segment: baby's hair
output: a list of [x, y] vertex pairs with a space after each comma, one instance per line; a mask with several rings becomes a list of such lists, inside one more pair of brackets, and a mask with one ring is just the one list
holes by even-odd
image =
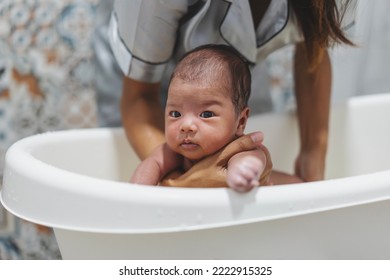
[[195, 82], [207, 85], [215, 84], [215, 79], [219, 79], [220, 83], [230, 91], [234, 107], [237, 114], [241, 112], [247, 105], [251, 90], [251, 74], [246, 60], [232, 47], [225, 45], [220, 45], [211, 44], [198, 47], [184, 55], [182, 59], [178, 63], [171, 77], [171, 81], [174, 79], [179, 79], [185, 82]]

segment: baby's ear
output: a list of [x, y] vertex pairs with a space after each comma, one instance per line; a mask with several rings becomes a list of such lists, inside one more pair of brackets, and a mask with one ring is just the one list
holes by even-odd
[[239, 137], [243, 135], [244, 135], [244, 131], [246, 126], [250, 111], [250, 109], [249, 107], [245, 107], [241, 112], [239, 116], [239, 119], [237, 128], [236, 132], [236, 136]]

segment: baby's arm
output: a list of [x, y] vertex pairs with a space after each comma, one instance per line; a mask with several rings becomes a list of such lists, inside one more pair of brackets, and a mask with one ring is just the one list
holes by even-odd
[[148, 157], [138, 165], [131, 178], [129, 183], [133, 183], [147, 185], [157, 185], [164, 176], [171, 171], [181, 166], [182, 162], [182, 157], [174, 152], [164, 143], [156, 148], [149, 157]]
[[231, 157], [228, 163], [227, 172], [227, 182], [228, 186], [235, 190], [239, 192], [245, 192], [250, 190], [254, 187], [259, 185], [259, 181], [262, 174], [266, 166], [267, 162], [267, 158], [265, 152], [261, 149], [257, 149], [255, 150], [247, 151], [239, 153]]

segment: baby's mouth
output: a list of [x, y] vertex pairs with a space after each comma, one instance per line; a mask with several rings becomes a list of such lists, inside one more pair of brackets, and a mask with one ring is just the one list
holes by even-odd
[[197, 148], [198, 146], [199, 145], [195, 143], [188, 139], [185, 139], [180, 145], [183, 149], [188, 150], [193, 150]]

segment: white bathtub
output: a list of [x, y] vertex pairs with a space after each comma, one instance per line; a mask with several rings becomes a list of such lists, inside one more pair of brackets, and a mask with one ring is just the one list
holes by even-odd
[[[332, 110], [329, 154], [327, 161], [327, 180], [321, 182], [258, 188], [247, 194], [240, 194], [228, 189], [196, 189], [156, 187], [131, 185], [126, 182], [138, 161], [120, 129], [102, 129], [78, 130], [49, 133], [26, 138], [16, 143], [8, 150], [5, 163], [4, 184], [1, 196], [3, 205], [13, 214], [27, 220], [54, 228], [63, 259], [390, 259], [390, 144], [390, 94], [353, 98], [348, 103], [335, 106]], [[291, 172], [298, 146], [297, 125], [293, 114], [253, 116], [250, 121], [248, 131], [263, 130], [276, 168]]]

